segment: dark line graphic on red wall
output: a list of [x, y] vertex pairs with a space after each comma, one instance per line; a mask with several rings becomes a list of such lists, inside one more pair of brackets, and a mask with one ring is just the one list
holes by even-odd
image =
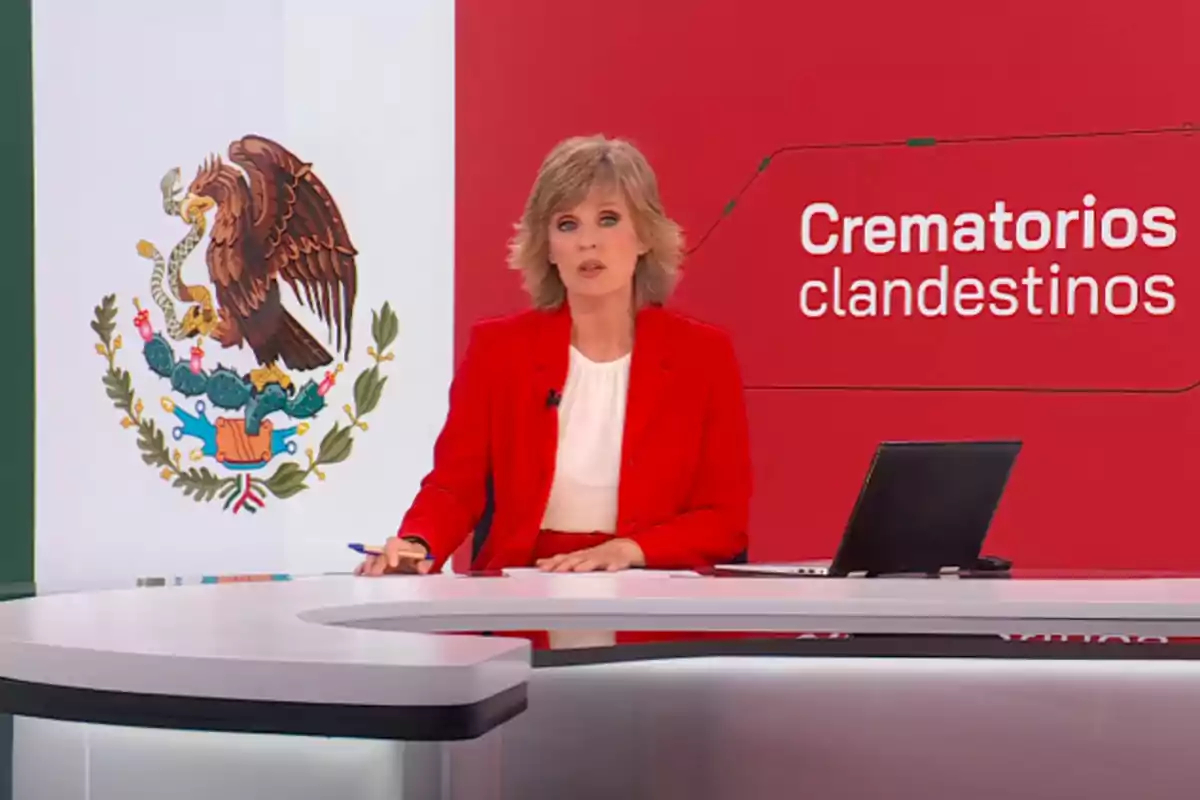
[[755, 172], [735, 195], [724, 207], [720, 215], [705, 231], [697, 242], [685, 252], [689, 257], [701, 248], [723, 220], [729, 216], [746, 193], [778, 156], [807, 151], [898, 148], [982, 144], [1014, 143], [1076, 139], [1177, 134], [1189, 135], [1196, 132], [1194, 124], [1187, 122], [1179, 126], [1109, 131], [1069, 132], [945, 138], [929, 137], [915, 137], [902, 140], [888, 140], [871, 142], [819, 143], [796, 144], [780, 146], [761, 160]]
[[[723, 208], [721, 213], [687, 252], [689, 258], [700, 249], [724, 220], [731, 215], [741, 200], [765, 171], [779, 156], [801, 152], [838, 150], [904, 148], [985, 144], [998, 144], [1077, 139], [1167, 135], [1174, 134], [1191, 135], [1197, 130], [1189, 121], [1177, 126], [1137, 129], [940, 138], [936, 137], [915, 137], [902, 140], [886, 140], [869, 142], [817, 143], [796, 144], [780, 146], [761, 160], [755, 172]], [[1171, 387], [1087, 387], [1006, 385], [986, 386], [856, 385], [784, 384], [745, 385], [747, 391], [865, 392], [898, 393], [989, 393], [1091, 395], [1181, 395], [1200, 388], [1200, 377], [1190, 384]]]

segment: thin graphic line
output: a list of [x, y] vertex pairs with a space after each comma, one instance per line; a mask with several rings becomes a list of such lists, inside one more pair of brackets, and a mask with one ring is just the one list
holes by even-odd
[[1196, 128], [1191, 122], [1185, 122], [1180, 125], [1155, 128], [1093, 131], [954, 137], [912, 137], [905, 139], [885, 140], [869, 142], [803, 143], [780, 146], [761, 160], [756, 170], [734, 196], [724, 206], [721, 213], [700, 237], [698, 241], [685, 252], [689, 258], [701, 248], [724, 219], [734, 211], [741, 200], [762, 174], [779, 156], [793, 153], [811, 151], [931, 147], [983, 144], [1018, 143], [1022, 142], [1121, 137], [1196, 133]]
[[930, 386], [908, 385], [833, 385], [811, 384], [776, 384], [744, 385], [745, 391], [857, 392], [902, 393], [980, 393], [1094, 395], [1182, 395], [1200, 388], [1200, 379], [1188, 385], [1176, 387], [1064, 387], [1042, 386]]
[[[956, 137], [917, 137], [869, 142], [813, 143], [786, 145], [779, 147], [761, 160], [757, 169], [723, 209], [721, 214], [687, 252], [689, 257], [702, 247], [723, 220], [728, 217], [762, 174], [779, 156], [797, 152], [812, 151], [927, 147], [1003, 143], [1178, 134], [1190, 135], [1197, 130], [1192, 123], [1186, 122], [1176, 126], [1136, 129]], [[1035, 386], [947, 386], [782, 384], [747, 385], [743, 388], [748, 391], [867, 392], [890, 393], [934, 393], [1112, 395], [1182, 395], [1200, 388], [1200, 379], [1188, 385], [1176, 387], [1070, 387]]]

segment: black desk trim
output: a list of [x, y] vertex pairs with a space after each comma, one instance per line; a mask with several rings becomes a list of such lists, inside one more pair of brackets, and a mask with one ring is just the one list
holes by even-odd
[[[379, 706], [247, 700], [148, 694], [59, 686], [0, 678], [0, 723], [4, 714], [77, 722], [149, 728], [410, 741], [457, 741], [477, 738], [522, 713], [528, 706], [527, 684], [521, 684], [483, 701], [462, 706]], [[1013, 641], [994, 636], [873, 635], [836, 639], [750, 638], [659, 642], [558, 650], [534, 650], [533, 668], [546, 668], [709, 657], [937, 658], [1056, 660], [1200, 660], [1200, 644]]]
[[14, 725], [12, 715], [0, 713], [0, 800], [12, 800], [14, 789], [14, 769], [13, 759]]
[[456, 741], [476, 738], [522, 713], [527, 707], [527, 684], [521, 684], [483, 701], [462, 706], [392, 706], [263, 701], [134, 693], [50, 685], [0, 678], [0, 710], [14, 715], [77, 722], [150, 728], [411, 741]]

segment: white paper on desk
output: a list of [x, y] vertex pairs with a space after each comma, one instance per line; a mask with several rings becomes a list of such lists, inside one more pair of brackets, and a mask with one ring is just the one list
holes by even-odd
[[619, 576], [623, 578], [629, 576], [652, 578], [669, 577], [700, 577], [698, 572], [687, 570], [659, 570], [633, 569], [616, 572], [599, 571], [576, 573], [551, 573], [545, 572], [535, 567], [527, 567], [525, 568], [504, 568], [502, 571], [505, 576], [516, 577], [560, 577], [568, 575], [574, 577], [601, 576]]

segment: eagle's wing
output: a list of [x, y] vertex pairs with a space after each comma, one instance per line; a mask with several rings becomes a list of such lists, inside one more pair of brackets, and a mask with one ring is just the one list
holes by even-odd
[[324, 185], [310, 167], [281, 145], [263, 137], [247, 136], [230, 144], [229, 158], [246, 172], [250, 182], [252, 236], [260, 248], [265, 276], [277, 275], [291, 286], [297, 300], [305, 303], [327, 325], [331, 342], [335, 329], [339, 348], [348, 358], [351, 346], [351, 329], [357, 282], [356, 259], [357, 251], [351, 242], [337, 206]]

